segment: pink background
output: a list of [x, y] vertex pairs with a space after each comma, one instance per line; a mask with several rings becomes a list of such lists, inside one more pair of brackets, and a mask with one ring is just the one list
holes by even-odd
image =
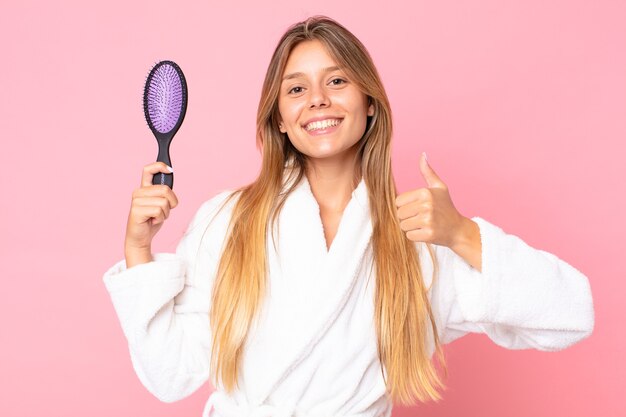
[[590, 277], [597, 321], [592, 337], [562, 352], [509, 351], [493, 344], [486, 336], [471, 334], [445, 347], [451, 374], [443, 403], [410, 408], [394, 407], [394, 416], [611, 416], [624, 415], [625, 372], [623, 323], [625, 202], [626, 72], [626, 4], [622, 1], [450, 1], [402, 3], [370, 1], [179, 2], [154, 1], [117, 1], [5, 2], [0, 13], [2, 76], [0, 130], [5, 143], [1, 213], [2, 341], [0, 345], [0, 416], [199, 416], [212, 387], [207, 384], [187, 399], [171, 404], [161, 403], [141, 385], [132, 368], [127, 345], [101, 278], [105, 270], [123, 257], [123, 241], [132, 190], [138, 186], [142, 167], [156, 159], [157, 145], [142, 116], [143, 81], [152, 65], [160, 59], [174, 59], [184, 70], [190, 90], [188, 115], [171, 148], [179, 204], [154, 242], [154, 252], [173, 251], [190, 218], [202, 202], [219, 192], [251, 181], [257, 175], [261, 160], [254, 143], [256, 109], [265, 70], [279, 37], [289, 25], [314, 14], [327, 14], [347, 26], [368, 47], [380, 72], [392, 104], [395, 126], [393, 162], [400, 191], [426, 186], [418, 167], [419, 154], [426, 150], [432, 167], [448, 185], [455, 205], [467, 218], [478, 214], [537, 248], [555, 253]]

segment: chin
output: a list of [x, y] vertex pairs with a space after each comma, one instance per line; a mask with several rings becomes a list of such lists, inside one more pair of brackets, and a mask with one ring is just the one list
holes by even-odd
[[322, 149], [310, 150], [304, 153], [308, 156], [312, 158], [320, 159], [331, 158], [337, 157], [349, 153], [350, 149], [336, 149]]

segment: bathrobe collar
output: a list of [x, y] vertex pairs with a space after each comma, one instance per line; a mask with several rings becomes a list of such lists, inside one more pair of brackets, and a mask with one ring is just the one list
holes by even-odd
[[[327, 251], [319, 207], [305, 175], [287, 199], [279, 216], [276, 249], [270, 235], [267, 246], [269, 266], [268, 287], [263, 307], [254, 325], [245, 351], [243, 375], [248, 401], [258, 405], [262, 405], [284, 379], [298, 367], [298, 363], [315, 349], [316, 345], [339, 315], [351, 296], [355, 281], [362, 276], [363, 260], [370, 245], [372, 230], [367, 189], [363, 178], [352, 193], [351, 199], [345, 208], [336, 235]], [[339, 348], [342, 341], [337, 341]]]

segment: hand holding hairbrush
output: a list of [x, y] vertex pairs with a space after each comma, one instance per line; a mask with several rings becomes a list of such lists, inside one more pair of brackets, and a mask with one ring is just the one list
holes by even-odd
[[[183, 73], [178, 65], [172, 61], [166, 60], [157, 63], [151, 70], [146, 80], [144, 89], [143, 100], [144, 114], [149, 127], [157, 139], [158, 149], [157, 162], [162, 162], [172, 167], [169, 150], [172, 139], [179, 129], [182, 123], [186, 113], [188, 95], [186, 81]], [[152, 184], [165, 184], [173, 189], [173, 173], [156, 173], [152, 180]]]

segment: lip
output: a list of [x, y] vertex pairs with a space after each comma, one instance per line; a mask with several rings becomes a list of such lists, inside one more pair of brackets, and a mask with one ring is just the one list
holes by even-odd
[[309, 119], [302, 124], [303, 129], [304, 128], [310, 123], [327, 119], [336, 119], [343, 120], [343, 117], [331, 115], [324, 115], [326, 116], [321, 116]]
[[341, 127], [342, 123], [339, 123], [339, 124], [322, 129], [316, 129], [309, 131], [308, 132], [305, 128], [304, 130], [308, 135], [313, 136], [318, 136], [325, 135], [333, 133]]

